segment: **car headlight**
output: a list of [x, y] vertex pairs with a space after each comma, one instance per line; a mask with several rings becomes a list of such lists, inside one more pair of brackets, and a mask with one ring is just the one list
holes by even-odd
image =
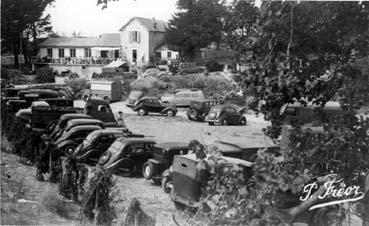
[[109, 152], [105, 152], [99, 159], [98, 164], [103, 165], [110, 159], [111, 155], [111, 153]]

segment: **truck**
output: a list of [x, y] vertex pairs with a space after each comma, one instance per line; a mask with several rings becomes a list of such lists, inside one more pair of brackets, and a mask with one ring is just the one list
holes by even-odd
[[121, 101], [123, 92], [122, 87], [123, 87], [121, 82], [119, 81], [113, 81], [95, 80], [91, 80], [90, 83], [90, 89], [86, 89], [84, 92], [84, 99], [87, 99], [89, 96], [98, 97], [104, 100], [109, 103], [112, 102], [117, 101]]

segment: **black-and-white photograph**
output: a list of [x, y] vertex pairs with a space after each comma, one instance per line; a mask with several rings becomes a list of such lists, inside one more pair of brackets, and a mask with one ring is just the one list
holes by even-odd
[[0, 225], [49, 225], [166, 226], [369, 226], [369, 1], [173, 0], [1, 0], [1, 178]]

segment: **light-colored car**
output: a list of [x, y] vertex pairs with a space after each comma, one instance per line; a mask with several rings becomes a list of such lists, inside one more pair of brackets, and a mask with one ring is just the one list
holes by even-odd
[[166, 72], [164, 71], [162, 71], [156, 68], [150, 68], [146, 70], [142, 75], [143, 78], [145, 78], [149, 76], [156, 77], [164, 75], [166, 75]]
[[194, 100], [204, 100], [205, 98], [203, 91], [199, 90], [182, 90], [177, 92], [173, 95], [168, 94], [161, 97], [161, 102], [165, 103], [169, 103], [174, 105], [177, 107], [189, 107], [191, 101]]

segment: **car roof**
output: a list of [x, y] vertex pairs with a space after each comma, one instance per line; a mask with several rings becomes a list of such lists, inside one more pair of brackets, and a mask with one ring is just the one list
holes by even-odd
[[200, 100], [192, 100], [190, 101], [196, 103], [197, 101], [197, 103], [212, 102], [219, 102], [217, 100], [213, 99], [204, 99]]
[[98, 134], [125, 134], [124, 132], [120, 130], [108, 129], [98, 129], [100, 130], [93, 131], [93, 133]]
[[72, 119], [83, 118], [90, 118], [92, 119], [93, 117], [89, 115], [85, 114], [71, 113], [67, 113], [69, 114], [64, 114], [59, 118], [62, 120]]
[[188, 148], [188, 143], [182, 142], [166, 142], [162, 143], [158, 143], [154, 146], [165, 149], [170, 148], [174, 149], [181, 148]]
[[77, 131], [88, 130], [96, 130], [101, 129], [101, 127], [96, 125], [80, 125], [82, 126], [77, 126], [72, 128], [72, 129], [68, 131], [68, 133], [72, 133]]
[[90, 100], [96, 104], [97, 102], [97, 104], [108, 105], [108, 103], [104, 100], [100, 98], [96, 97], [90, 97]]
[[156, 144], [156, 143], [153, 139], [147, 138], [134, 137], [132, 138], [118, 138], [117, 141], [119, 140], [120, 142], [129, 144], [133, 144], [137, 143], [144, 144]]
[[100, 120], [92, 118], [80, 118], [76, 119], [72, 119], [68, 121], [68, 124], [71, 125], [76, 125], [86, 123], [99, 123], [103, 124], [104, 123]]

